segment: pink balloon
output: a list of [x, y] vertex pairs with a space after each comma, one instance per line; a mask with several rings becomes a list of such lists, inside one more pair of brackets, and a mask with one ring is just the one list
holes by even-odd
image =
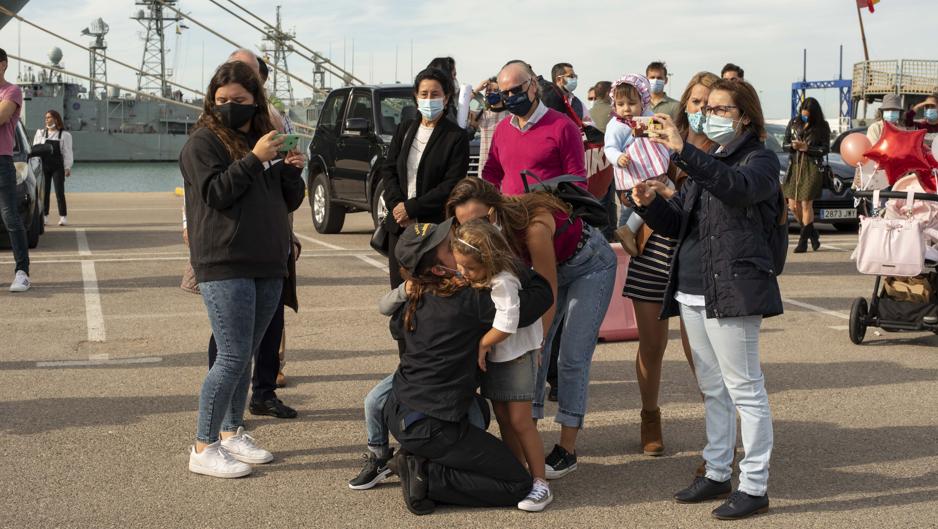
[[846, 164], [855, 167], [867, 161], [867, 159], [864, 155], [872, 148], [872, 144], [865, 134], [857, 132], [846, 136], [842, 141], [840, 147], [840, 153], [841, 157]]

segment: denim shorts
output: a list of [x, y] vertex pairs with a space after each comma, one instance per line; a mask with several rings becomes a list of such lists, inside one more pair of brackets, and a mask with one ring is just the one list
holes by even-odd
[[482, 374], [481, 391], [482, 396], [494, 401], [532, 401], [535, 396], [535, 384], [537, 372], [535, 353], [539, 355], [539, 351], [530, 351], [515, 359], [504, 362], [487, 362], [487, 371]]

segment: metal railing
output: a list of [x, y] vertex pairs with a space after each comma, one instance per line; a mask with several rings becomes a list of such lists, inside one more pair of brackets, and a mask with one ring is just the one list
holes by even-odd
[[852, 95], [853, 99], [862, 99], [889, 94], [906, 94], [929, 95], [938, 91], [938, 60], [878, 60], [858, 62], [854, 65]]

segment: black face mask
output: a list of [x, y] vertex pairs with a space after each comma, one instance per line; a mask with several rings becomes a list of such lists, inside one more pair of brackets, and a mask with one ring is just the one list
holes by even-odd
[[241, 104], [230, 102], [214, 107], [222, 124], [231, 129], [238, 129], [248, 123], [254, 116], [257, 106], [254, 104]]
[[521, 93], [512, 95], [504, 99], [506, 109], [511, 113], [517, 116], [522, 117], [528, 114], [534, 103], [528, 96], [527, 92], [523, 92]]

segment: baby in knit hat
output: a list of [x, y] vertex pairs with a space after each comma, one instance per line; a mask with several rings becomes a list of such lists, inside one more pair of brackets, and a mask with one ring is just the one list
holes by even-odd
[[[637, 183], [660, 177], [667, 172], [669, 152], [665, 147], [649, 140], [647, 135], [654, 134], [653, 129], [655, 125], [650, 119], [653, 114], [651, 107], [650, 84], [646, 77], [636, 74], [627, 74], [613, 84], [611, 91], [614, 100], [613, 117], [606, 128], [604, 152], [607, 158], [614, 166], [616, 189], [626, 195]], [[614, 234], [628, 254], [636, 256], [639, 252], [635, 237], [644, 222], [640, 216], [633, 212], [626, 225], [619, 228]]]

